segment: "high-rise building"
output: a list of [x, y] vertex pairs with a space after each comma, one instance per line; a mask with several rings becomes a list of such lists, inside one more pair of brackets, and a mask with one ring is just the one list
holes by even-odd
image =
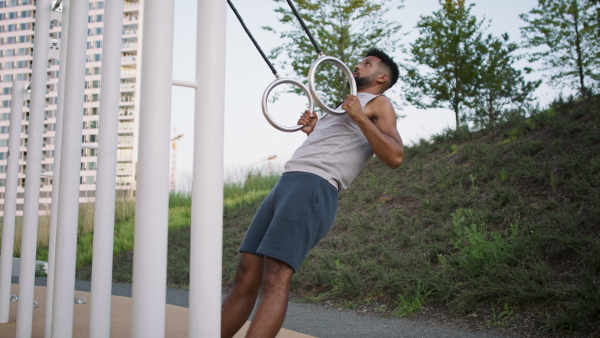
[[[34, 32], [35, 0], [0, 0], [0, 216], [3, 212], [7, 157], [12, 83], [13, 79], [29, 82], [31, 78], [32, 55], [34, 44]], [[117, 189], [119, 194], [128, 195], [135, 189], [135, 172], [137, 153], [137, 128], [139, 81], [139, 58], [141, 43], [141, 0], [129, 0], [124, 2], [119, 118], [118, 127], [117, 176]], [[100, 84], [102, 68], [102, 54], [104, 10], [104, 0], [91, 0], [89, 4], [87, 51], [84, 107], [82, 107], [83, 123], [80, 181], [80, 203], [93, 202], [95, 195], [96, 185], [97, 153], [100, 109]], [[55, 147], [56, 116], [58, 97], [58, 75], [61, 68], [57, 60], [49, 60], [43, 142], [43, 153], [40, 201], [40, 213], [45, 213], [50, 210]], [[19, 183], [17, 203], [17, 215], [22, 215], [27, 151], [28, 109], [26, 104], [24, 114], [20, 148], [19, 175]], [[61, 27], [59, 21], [51, 21], [51, 38], [61, 38]]]

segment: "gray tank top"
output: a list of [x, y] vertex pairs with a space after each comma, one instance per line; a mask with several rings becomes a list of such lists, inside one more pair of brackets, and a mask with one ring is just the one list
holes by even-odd
[[[317, 123], [315, 128], [300, 147], [295, 152], [284, 168], [284, 172], [308, 172], [322, 177], [339, 190], [343, 190], [347, 188], [373, 156], [373, 150], [359, 127], [347, 114], [339, 115], [330, 114], [321, 118]], [[361, 92], [357, 94], [363, 110], [368, 102], [380, 95]]]

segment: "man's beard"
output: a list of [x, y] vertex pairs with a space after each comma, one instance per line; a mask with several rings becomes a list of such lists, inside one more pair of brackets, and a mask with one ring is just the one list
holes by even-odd
[[359, 88], [362, 87], [372, 84], [372, 81], [370, 77], [355, 77], [356, 86]]

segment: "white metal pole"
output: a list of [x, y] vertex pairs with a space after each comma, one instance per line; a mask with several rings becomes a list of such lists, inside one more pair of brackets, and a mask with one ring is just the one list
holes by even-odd
[[134, 244], [133, 271], [132, 338], [164, 337], [165, 332], [166, 274], [168, 223], [169, 171], [170, 117], [172, 81], [174, 13], [174, 0], [146, 0], [144, 4], [143, 44], [142, 50], [139, 134], [139, 142]]
[[16, 206], [18, 179], [18, 175], [20, 152], [21, 129], [23, 112], [24, 89], [25, 85], [23, 81], [14, 80], [12, 87], [11, 107], [8, 148], [8, 155], [5, 184], [4, 211], [2, 229], [2, 248], [0, 259], [0, 323], [8, 323], [9, 319], [11, 282], [15, 227]]
[[116, 180], [117, 145], [120, 91], [120, 73], [124, 0], [105, 0], [105, 7], [104, 36], [102, 54], [101, 94], [98, 166], [96, 184], [94, 223], [92, 275], [90, 313], [90, 326], [89, 337], [94, 338], [110, 337], [110, 329], [114, 231]]
[[222, 234], [223, 224], [223, 164], [224, 118], [226, 14], [226, 2], [219, 0], [200, 0], [198, 6], [196, 60], [196, 80], [198, 84], [195, 97], [194, 146], [192, 200], [192, 213], [190, 277], [189, 337], [220, 337], [221, 311]]
[[39, 202], [43, 138], [43, 129], [45, 113], [45, 100], [49, 47], [49, 39], [51, 4], [51, 0], [38, 0], [36, 7], [35, 31], [34, 32], [35, 42], [32, 66], [31, 95], [28, 132], [27, 160], [24, 202], [24, 210], [21, 241], [21, 254], [20, 258], [18, 303], [16, 336], [22, 338], [31, 337], [32, 329], [36, 255]]
[[78, 0], [70, 2], [68, 36], [69, 40], [66, 67], [60, 71], [66, 71], [61, 154], [58, 212], [58, 221], [55, 259], [53, 300], [51, 332], [53, 337], [67, 338], [72, 336], [73, 324], [73, 301], [76, 255], [78, 216], [79, 183], [82, 139], [83, 104], [86, 58], [87, 29], [89, 0]]
[[69, 4], [70, 0], [64, 0], [62, 3], [61, 34], [60, 40], [59, 61], [58, 98], [56, 116], [55, 143], [51, 200], [51, 207], [49, 239], [47, 276], [46, 294], [45, 315], [45, 322], [44, 337], [51, 337], [52, 317], [52, 309], [54, 290], [54, 276], [57, 226], [60, 176], [60, 165], [62, 138], [62, 128], [64, 112], [64, 101], [65, 91], [67, 55], [68, 37], [68, 26]]

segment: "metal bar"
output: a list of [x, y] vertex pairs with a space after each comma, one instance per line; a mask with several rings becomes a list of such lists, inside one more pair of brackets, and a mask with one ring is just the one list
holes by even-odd
[[102, 54], [101, 96], [100, 107], [101, 111], [100, 118], [98, 164], [95, 202], [93, 252], [91, 292], [93, 300], [90, 304], [90, 325], [89, 338], [110, 338], [110, 325], [111, 309], [113, 254], [116, 181], [117, 146], [120, 91], [120, 76], [123, 16], [124, 0], [105, 0], [105, 7], [104, 36]]
[[17, 196], [18, 176], [20, 152], [21, 129], [23, 113], [24, 99], [24, 91], [25, 83], [14, 79], [12, 87], [11, 107], [9, 133], [8, 150], [8, 155], [5, 184], [4, 205], [4, 211], [2, 229], [2, 248], [0, 259], [0, 323], [9, 323], [11, 279], [15, 230], [16, 202]]
[[173, 79], [173, 85], [177, 86], [193, 88], [197, 88], [197, 82], [192, 82], [180, 80]]
[[86, 48], [89, 0], [78, 0], [70, 2], [68, 35], [69, 39], [66, 67], [60, 71], [66, 71], [64, 98], [64, 110], [61, 151], [60, 175], [58, 209], [58, 221], [55, 260], [51, 337], [71, 338], [73, 331], [73, 298], [75, 275], [79, 196], [79, 185], [81, 154], [81, 140], [83, 117], [82, 111], [83, 107], [86, 59]]
[[35, 42], [32, 69], [31, 95], [28, 132], [27, 165], [25, 173], [26, 179], [24, 198], [20, 264], [19, 275], [19, 290], [18, 295], [19, 301], [17, 313], [16, 338], [31, 338], [32, 332], [34, 290], [36, 262], [37, 236], [41, 169], [44, 125], [46, 84], [49, 48], [49, 38], [51, 7], [51, 0], [38, 0], [36, 5], [35, 32], [34, 30]]
[[69, 4], [70, 0], [63, 0], [62, 5], [61, 34], [59, 65], [58, 94], [56, 121], [54, 160], [51, 200], [51, 207], [48, 256], [46, 295], [44, 337], [51, 337], [53, 297], [54, 295], [54, 277], [57, 227], [58, 217], [58, 210], [60, 175], [60, 167], [63, 124], [66, 71], [68, 43], [68, 26]]
[[170, 120], [172, 81], [174, 17], [174, 0], [146, 0], [143, 9], [144, 17], [142, 50], [140, 106], [139, 135], [137, 186], [134, 234], [132, 328], [132, 338], [164, 337], [165, 332], [166, 277], [168, 224]]
[[190, 286], [189, 337], [220, 337], [221, 311], [222, 236], [223, 222], [223, 172], [225, 71], [226, 13], [226, 3], [220, 0], [199, 0], [198, 7], [196, 56], [196, 80], [199, 84], [195, 97], [193, 178], [192, 197], [192, 216], [190, 270]]

